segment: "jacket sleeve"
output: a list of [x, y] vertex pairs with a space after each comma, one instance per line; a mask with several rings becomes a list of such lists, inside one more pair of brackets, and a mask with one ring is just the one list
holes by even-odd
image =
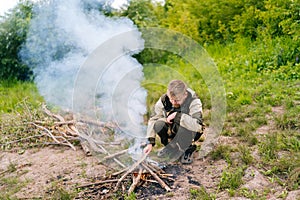
[[154, 130], [154, 125], [156, 121], [160, 120], [166, 122], [166, 118], [164, 113], [165, 113], [163, 108], [164, 108], [162, 103], [161, 98], [156, 102], [153, 113], [148, 122], [147, 131], [147, 137], [149, 142], [153, 145], [155, 144], [155, 140], [156, 134]]
[[174, 119], [174, 122], [178, 123], [181, 126], [191, 131], [196, 132], [203, 132], [202, 125], [202, 104], [200, 100], [201, 99], [196, 99], [191, 102], [189, 110], [189, 114], [181, 113], [177, 113]]

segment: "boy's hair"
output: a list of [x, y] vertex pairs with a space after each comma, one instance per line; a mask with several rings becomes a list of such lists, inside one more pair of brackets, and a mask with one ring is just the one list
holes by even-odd
[[173, 80], [169, 83], [168, 87], [168, 91], [169, 93], [172, 97], [174, 96], [178, 96], [182, 95], [186, 92], [187, 88], [187, 86], [183, 81], [179, 80]]

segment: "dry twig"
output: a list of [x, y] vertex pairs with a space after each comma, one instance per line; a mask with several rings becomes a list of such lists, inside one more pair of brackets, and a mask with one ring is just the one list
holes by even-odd
[[136, 178], [134, 174], [133, 177], [133, 182], [128, 190], [128, 195], [132, 193], [137, 186], [140, 181], [142, 174], [143, 170], [140, 166], [139, 171], [137, 176]]

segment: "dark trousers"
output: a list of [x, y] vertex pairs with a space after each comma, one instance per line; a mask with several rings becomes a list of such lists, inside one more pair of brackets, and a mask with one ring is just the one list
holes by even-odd
[[184, 150], [188, 148], [192, 143], [193, 141], [197, 141], [201, 136], [202, 134], [198, 132], [194, 132], [182, 127], [175, 123], [171, 124], [171, 125], [162, 121], [157, 121], [154, 126], [154, 130], [159, 136], [163, 145], [166, 146], [170, 143], [170, 144], [175, 143], [180, 146], [180, 148]]

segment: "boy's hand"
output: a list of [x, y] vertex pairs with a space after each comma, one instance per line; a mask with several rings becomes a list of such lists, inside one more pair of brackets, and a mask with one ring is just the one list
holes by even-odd
[[144, 148], [144, 152], [145, 154], [149, 154], [152, 150], [153, 147], [152, 144], [146, 144], [148, 145]]
[[173, 119], [174, 119], [177, 113], [178, 112], [175, 112], [171, 114], [167, 117], [167, 120], [166, 118], [167, 123], [172, 124], [173, 123]]

